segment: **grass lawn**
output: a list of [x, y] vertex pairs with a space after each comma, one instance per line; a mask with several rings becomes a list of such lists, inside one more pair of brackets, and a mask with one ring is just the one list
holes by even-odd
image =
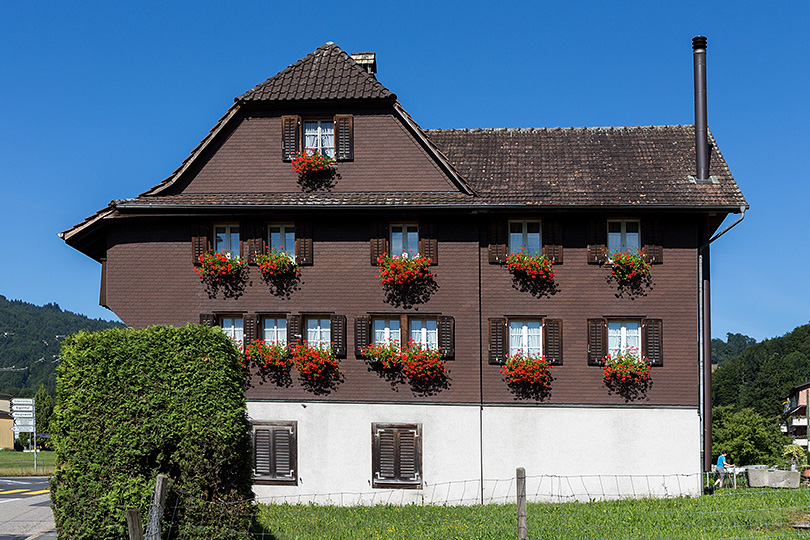
[[55, 452], [51, 451], [41, 451], [37, 452], [37, 470], [35, 474], [34, 469], [34, 452], [26, 452], [0, 451], [0, 477], [17, 476], [35, 476], [49, 475], [54, 472], [55, 464]]
[[[794, 522], [810, 520], [810, 490], [805, 486], [798, 490], [727, 489], [704, 497], [663, 499], [633, 499], [584, 503], [528, 503], [528, 538], [555, 539], [688, 539], [797, 537], [810, 539], [810, 533], [793, 528]], [[383, 506], [345, 507], [302, 505], [259, 505], [260, 522], [278, 539], [392, 539], [396, 538], [433, 539], [515, 539], [517, 534], [515, 505], [460, 506]]]

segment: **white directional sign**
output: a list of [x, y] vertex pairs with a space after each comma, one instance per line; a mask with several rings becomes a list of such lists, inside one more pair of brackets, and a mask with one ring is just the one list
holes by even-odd
[[33, 405], [34, 403], [34, 399], [30, 398], [15, 398], [11, 400], [13, 406], [14, 405]]
[[33, 418], [34, 416], [34, 412], [20, 412], [16, 411], [11, 413], [14, 418]]
[[35, 419], [33, 418], [14, 418], [14, 423], [15, 425], [26, 426], [31, 426], [35, 425]]
[[11, 428], [12, 431], [17, 432], [32, 432], [33, 430], [33, 426], [15, 426]]
[[31, 405], [18, 405], [14, 404], [16, 405], [12, 405], [12, 411], [33, 411], [35, 406]]

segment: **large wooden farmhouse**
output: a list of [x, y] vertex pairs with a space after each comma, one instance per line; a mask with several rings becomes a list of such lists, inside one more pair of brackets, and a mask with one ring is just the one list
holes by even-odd
[[[709, 354], [709, 244], [729, 213], [744, 215], [747, 204], [705, 124], [705, 39], [695, 38], [697, 124], [633, 127], [423, 130], [377, 79], [374, 53], [349, 54], [329, 42], [241, 96], [172, 175], [137, 197], [118, 200], [61, 234], [66, 243], [102, 264], [100, 301], [130, 326], [213, 324], [246, 345], [258, 340], [331, 352], [340, 366], [323, 377], [253, 365], [246, 392], [254, 439], [255, 492], [261, 497], [296, 496], [309, 501], [330, 493], [371, 494], [393, 489], [408, 502], [441, 485], [480, 499], [496, 488], [491, 479], [509, 479], [520, 466], [530, 475], [689, 475], [690, 481], [662, 482], [667, 493], [694, 493], [710, 457]], [[232, 276], [217, 275], [216, 252], [236, 267]], [[394, 346], [410, 352], [395, 357], [409, 366], [382, 361]], [[631, 364], [625, 377], [604, 363], [623, 359]], [[271, 267], [287, 261], [299, 267], [278, 276]]]

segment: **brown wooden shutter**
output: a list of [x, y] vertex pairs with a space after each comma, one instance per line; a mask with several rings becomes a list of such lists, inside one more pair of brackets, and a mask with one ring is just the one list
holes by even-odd
[[642, 354], [647, 357], [652, 365], [657, 366], [663, 365], [663, 332], [661, 319], [644, 319], [642, 324], [643, 328], [642, 339]]
[[217, 321], [215, 315], [211, 313], [200, 313], [200, 324], [211, 327], [216, 326]]
[[348, 161], [353, 160], [353, 115], [335, 115], [334, 120], [335, 152], [337, 161]]
[[648, 262], [652, 264], [659, 264], [663, 262], [663, 247], [661, 227], [659, 221], [654, 219], [645, 219], [642, 223], [642, 237], [643, 245], [642, 250], [645, 255]]
[[405, 426], [372, 424], [374, 445], [373, 450], [373, 487], [393, 487], [398, 484], [404, 484], [417, 485], [421, 483], [421, 437], [419, 425]]
[[451, 359], [455, 357], [454, 338], [454, 317], [445, 315], [437, 317], [438, 335], [438, 347], [442, 350], [444, 358]]
[[272, 431], [267, 429], [256, 429], [254, 433], [254, 470], [256, 476], [270, 476], [272, 473], [271, 463], [272, 447]]
[[347, 354], [346, 318], [346, 315], [330, 315], [330, 331], [332, 351], [335, 356], [341, 358], [345, 358]]
[[489, 328], [489, 364], [505, 364], [508, 352], [508, 345], [507, 322], [506, 318], [491, 318], [488, 320]]
[[312, 234], [312, 222], [302, 221], [304, 222], [296, 222], [295, 227], [295, 253], [297, 265], [305, 266], [309, 266], [313, 264], [314, 256], [314, 252]]
[[371, 317], [367, 315], [361, 315], [354, 318], [354, 335], [355, 355], [358, 359], [364, 357], [362, 350], [366, 347], [371, 344]]
[[295, 479], [294, 462], [294, 452], [295, 448], [293, 435], [290, 429], [282, 427], [278, 427], [273, 430], [273, 477], [280, 479]]
[[594, 219], [589, 222], [588, 232], [587, 259], [588, 263], [593, 264], [602, 264], [607, 261], [607, 221], [604, 219]]
[[107, 257], [101, 259], [101, 275], [99, 297], [99, 305], [103, 307], [108, 307], [106, 299], [107, 277]]
[[282, 116], [282, 156], [284, 161], [291, 161], [293, 158], [293, 154], [297, 153], [301, 151], [301, 123], [300, 116]]
[[588, 319], [588, 365], [602, 365], [604, 357], [607, 355], [607, 325], [605, 319], [600, 318], [598, 319]]
[[418, 445], [416, 430], [402, 429], [397, 431], [399, 447], [398, 450], [399, 461], [398, 480], [405, 482], [419, 482]]
[[560, 222], [555, 220], [543, 220], [543, 225], [542, 238], [543, 244], [542, 249], [545, 256], [554, 261], [555, 264], [561, 264], [563, 261], [563, 251], [562, 232]]
[[490, 220], [488, 234], [488, 256], [490, 264], [504, 264], [508, 255], [508, 247], [507, 224], [506, 220]]
[[251, 343], [258, 339], [257, 334], [257, 321], [258, 317], [255, 315], [243, 315], [243, 336], [245, 344]]
[[378, 462], [376, 473], [376, 479], [385, 481], [395, 481], [397, 478], [396, 468], [397, 446], [397, 441], [396, 432], [391, 429], [378, 430], [376, 434], [376, 439]]
[[241, 252], [245, 260], [249, 263], [255, 263], [255, 257], [265, 252], [265, 241], [264, 226], [261, 222], [255, 221], [248, 221], [240, 224], [241, 229]]
[[419, 254], [432, 260], [431, 266], [438, 264], [438, 247], [437, 228], [435, 223], [429, 222], [424, 223], [420, 222], [419, 227]]
[[209, 251], [209, 237], [207, 224], [200, 223], [196, 223], [192, 225], [191, 239], [192, 237], [192, 258], [193, 264], [198, 265], [200, 264], [199, 260], [201, 255]]
[[557, 365], [563, 365], [563, 348], [562, 323], [562, 319], [545, 319], [543, 327], [544, 334], [543, 338], [545, 358], [550, 364]]
[[371, 226], [370, 251], [371, 255], [371, 264], [376, 266], [378, 257], [389, 252], [389, 224], [386, 222], [374, 222]]
[[299, 344], [304, 340], [302, 334], [303, 330], [302, 325], [302, 315], [289, 314], [287, 317], [287, 338], [288, 344], [291, 348]]

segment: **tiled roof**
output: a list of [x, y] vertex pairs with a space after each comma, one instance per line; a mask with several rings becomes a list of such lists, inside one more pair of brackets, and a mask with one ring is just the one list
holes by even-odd
[[494, 205], [525, 204], [548, 206], [664, 206], [680, 207], [700, 206], [737, 207], [747, 204], [710, 134], [710, 176], [716, 177], [718, 183], [694, 184], [689, 177], [695, 175], [694, 125], [632, 127], [579, 128], [424, 130], [428, 136], [444, 154], [459, 173], [484, 201]]
[[328, 42], [311, 53], [247, 92], [236, 98], [237, 102], [303, 100], [385, 99], [393, 100], [397, 97], [377, 81], [375, 77], [362, 68], [345, 52], [332, 42]]

